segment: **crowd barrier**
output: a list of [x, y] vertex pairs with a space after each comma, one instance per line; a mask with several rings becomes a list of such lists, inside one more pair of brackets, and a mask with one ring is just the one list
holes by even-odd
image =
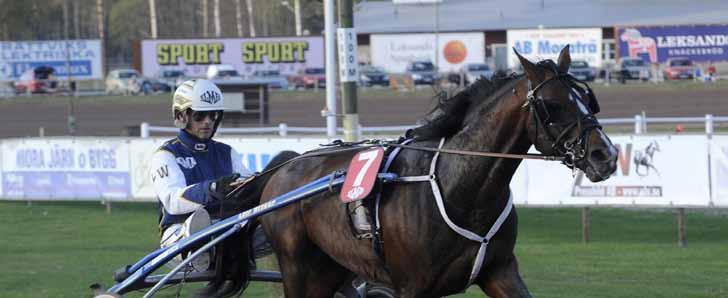
[[[617, 171], [609, 180], [593, 184], [580, 172], [573, 172], [556, 162], [536, 161], [523, 161], [513, 178], [511, 186], [516, 204], [536, 206], [593, 206], [597, 205], [679, 207], [728, 207], [728, 136], [717, 135], [618, 135], [611, 138], [620, 151]], [[168, 138], [114, 138], [69, 137], [65, 138], [29, 138], [0, 140], [0, 198], [7, 200], [93, 200], [116, 201], [155, 201], [148, 174], [151, 154]], [[316, 148], [331, 141], [323, 137], [300, 138], [266, 137], [222, 137], [221, 141], [229, 144], [240, 153], [233, 161], [242, 163], [253, 171], [260, 171], [276, 153], [286, 149], [301, 152]]]

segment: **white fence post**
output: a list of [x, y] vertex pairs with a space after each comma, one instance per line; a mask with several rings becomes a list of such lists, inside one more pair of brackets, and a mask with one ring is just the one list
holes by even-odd
[[286, 137], [287, 135], [288, 127], [286, 123], [280, 123], [279, 126], [279, 135], [282, 137]]
[[638, 114], [639, 115], [635, 115], [635, 123], [634, 130], [635, 134], [642, 134], [643, 130], [643, 121], [642, 116]]
[[713, 133], [714, 133], [714, 124], [713, 115], [711, 114], [706, 114], [705, 117], [705, 130], [708, 137], [709, 138], [711, 138]]
[[149, 123], [145, 122], [142, 122], [140, 126], [140, 137], [143, 138], [148, 138], [149, 136]]

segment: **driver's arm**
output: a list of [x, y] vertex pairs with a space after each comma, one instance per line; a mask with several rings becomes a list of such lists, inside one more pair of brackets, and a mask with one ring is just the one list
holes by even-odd
[[161, 149], [154, 153], [149, 174], [153, 184], [153, 188], [155, 193], [167, 212], [171, 214], [183, 214], [192, 212], [207, 205], [212, 199], [210, 195], [209, 184], [214, 180], [207, 180], [194, 184], [188, 186], [184, 175], [171, 152]]

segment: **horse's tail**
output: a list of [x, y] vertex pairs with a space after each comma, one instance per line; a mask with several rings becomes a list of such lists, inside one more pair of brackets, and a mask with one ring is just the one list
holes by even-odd
[[[257, 220], [252, 220], [247, 226], [243, 232], [237, 233], [226, 240], [218, 248], [220, 252], [217, 263], [221, 265], [223, 274], [218, 275], [204, 290], [210, 293], [215, 293], [211, 297], [228, 297], [237, 293], [247, 287], [251, 265], [256, 257], [261, 257], [272, 253], [272, 249], [263, 232], [258, 227]], [[223, 218], [230, 216], [259, 205], [261, 195], [266, 184], [274, 172], [276, 167], [299, 155], [298, 153], [291, 151], [283, 151], [275, 156], [266, 167], [263, 172], [246, 184], [238, 191], [225, 200], [229, 204], [227, 208], [221, 208], [226, 214]], [[231, 279], [230, 285], [222, 286], [226, 279]]]
[[[275, 170], [286, 162], [296, 157], [300, 156], [300, 154], [294, 151], [285, 150], [279, 153], [267, 164], [262, 173], [262, 176], [259, 176], [255, 182], [255, 192], [247, 199], [254, 200], [255, 204], [252, 206], [259, 206], [262, 192], [273, 173], [278, 170]], [[249, 227], [249, 236], [252, 254], [253, 258], [258, 258], [272, 254], [272, 248], [261, 229], [257, 220], [253, 220]]]

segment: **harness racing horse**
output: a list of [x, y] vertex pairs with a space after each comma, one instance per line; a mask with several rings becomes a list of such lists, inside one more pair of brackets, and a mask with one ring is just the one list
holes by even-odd
[[659, 144], [654, 140], [642, 151], [636, 151], [634, 159], [635, 167], [635, 171], [638, 175], [642, 177], [650, 175], [650, 170], [653, 170], [659, 177], [660, 173], [654, 165], [653, 161], [655, 153], [660, 151]]
[[[471, 280], [488, 295], [494, 297], [531, 297], [520, 276], [514, 250], [517, 232], [517, 216], [512, 204], [509, 184], [521, 160], [442, 153], [432, 176], [443, 200], [443, 208], [453, 224], [479, 235], [485, 235], [503, 213], [499, 229], [487, 240], [480, 242], [465, 238], [451, 228], [439, 211], [433, 184], [423, 182], [395, 183], [378, 186], [381, 192], [378, 219], [380, 224], [381, 254], [372, 248], [372, 241], [358, 238], [352, 233], [346, 206], [339, 200], [337, 191], [326, 192], [263, 216], [259, 219], [279, 261], [286, 297], [330, 297], [353, 275], [390, 286], [399, 297], [438, 297], [461, 292], [469, 285], [479, 251], [486, 244], [482, 266]], [[616, 170], [617, 150], [602, 130], [595, 116], [599, 108], [590, 88], [567, 73], [571, 61], [568, 46], [562, 50], [556, 63], [548, 59], [535, 64], [518, 55], [526, 75], [495, 78], [493, 82], [483, 78], [451, 98], [443, 100], [426, 118], [426, 123], [410, 132], [414, 140], [394, 160], [388, 170], [402, 177], [427, 175], [435, 153], [411, 148], [438, 147], [443, 139], [442, 149], [495, 152], [525, 155], [532, 145], [543, 154], [561, 157], [568, 167], [581, 169], [590, 180], [595, 182], [607, 179]], [[338, 170], [345, 170], [354, 154], [351, 150], [322, 149], [332, 154], [318, 154], [288, 163], [271, 175], [262, 192], [261, 203]]]

